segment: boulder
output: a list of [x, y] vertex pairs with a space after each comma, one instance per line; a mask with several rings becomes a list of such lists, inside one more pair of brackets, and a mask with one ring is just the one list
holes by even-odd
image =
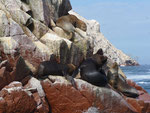
[[127, 79], [127, 83], [131, 86], [137, 89], [139, 91], [143, 91], [141, 92], [147, 93], [147, 91], [142, 88], [142, 87], [138, 85], [133, 81], [129, 79]]
[[8, 31], [10, 31], [9, 36], [13, 37], [14, 36], [20, 35], [24, 35], [24, 32], [19, 24], [15, 22], [12, 18], [9, 18], [9, 24], [10, 22], [9, 27], [10, 30]]
[[136, 112], [124, 99], [123, 97], [111, 89], [107, 88], [99, 87], [97, 87], [86, 82], [81, 80], [75, 80], [77, 85], [77, 89], [76, 89], [62, 77], [50, 76], [48, 77], [50, 78], [43, 81], [42, 80], [42, 85], [47, 98], [48, 102], [51, 106], [52, 110], [53, 113], [72, 113], [76, 112], [77, 113], [81, 113], [89, 111], [93, 108], [95, 110], [101, 112], [105, 112], [110, 113], [114, 112], [119, 113], [132, 113]]
[[131, 86], [135, 88], [136, 88], [139, 93], [139, 97], [135, 98], [137, 99], [126, 97], [127, 102], [135, 108], [138, 112], [139, 113], [149, 113], [150, 111], [150, 96], [142, 87], [138, 85], [134, 82], [131, 80], [127, 80], [127, 83]]
[[69, 40], [71, 40], [73, 36], [72, 33], [68, 33], [63, 30], [62, 28], [58, 27], [53, 27], [54, 32], [59, 36], [65, 38]]
[[129, 104], [134, 107], [134, 110], [135, 108], [137, 112], [140, 113], [149, 113], [150, 111], [150, 102], [145, 101], [137, 99], [132, 98], [128, 98], [128, 96], [126, 99]]
[[4, 54], [12, 54], [12, 56], [15, 52], [15, 51], [18, 47], [18, 43], [11, 37], [0, 37], [0, 50], [4, 52]]
[[50, 110], [49, 105], [46, 100], [45, 95], [45, 94], [41, 85], [40, 81], [33, 77], [31, 77], [28, 81], [28, 83], [23, 87], [27, 89], [31, 89], [35, 90], [32, 92], [34, 99], [36, 102], [37, 109], [36, 112], [41, 113], [49, 113]]
[[9, 32], [9, 22], [6, 15], [4, 11], [0, 10], [0, 37], [3, 37], [8, 36]]
[[51, 49], [51, 53], [52, 53], [60, 57], [61, 64], [62, 63], [72, 63], [76, 65], [79, 65], [80, 61], [82, 61], [83, 57], [84, 57], [82, 52], [80, 48], [75, 45], [70, 41], [61, 37], [58, 36], [54, 34], [46, 33], [48, 34], [46, 34], [39, 40], [43, 43], [49, 48], [50, 51]]
[[29, 0], [29, 4], [31, 8], [33, 16], [33, 18], [42, 22], [46, 24], [44, 25], [51, 26], [51, 19], [55, 21], [61, 16], [68, 14], [68, 11], [72, 9], [71, 4], [70, 6], [70, 1], [68, 0], [36, 0], [38, 1], [33, 0]]
[[3, 88], [0, 92], [0, 113], [11, 113], [15, 112], [22, 113], [32, 113], [36, 108], [36, 102], [34, 100], [32, 93], [27, 89], [23, 89], [22, 84], [19, 82], [15, 82], [15, 81], [11, 83], [7, 86]]
[[31, 29], [30, 29], [35, 36], [39, 39], [43, 36], [48, 32], [50, 32], [50, 29], [44, 24], [39, 21], [33, 19], [33, 26], [32, 24], [33, 28]]
[[20, 9], [21, 7], [21, 1], [19, 0], [1, 0], [0, 2], [2, 3], [9, 12]]
[[11, 10], [10, 14], [11, 14], [13, 20], [14, 20], [19, 24], [27, 26], [30, 26], [33, 22], [31, 16], [26, 13], [23, 11], [19, 9], [20, 10], [13, 10], [15, 11]]

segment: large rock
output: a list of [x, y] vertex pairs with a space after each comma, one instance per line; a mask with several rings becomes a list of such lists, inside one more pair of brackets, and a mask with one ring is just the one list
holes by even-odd
[[24, 88], [28, 89], [32, 89], [35, 91], [32, 92], [35, 102], [36, 100], [37, 111], [35, 112], [42, 113], [49, 113], [50, 110], [49, 105], [46, 100], [45, 95], [45, 94], [41, 85], [40, 81], [33, 77], [31, 77], [28, 82], [24, 87]]
[[13, 82], [7, 86], [0, 91], [0, 113], [14, 113], [12, 112], [17, 113], [32, 113], [36, 108], [36, 102], [34, 100], [32, 93], [27, 89], [23, 89], [22, 84], [18, 82]]
[[94, 53], [96, 53], [99, 48], [102, 48], [104, 52], [104, 54], [114, 62], [116, 62], [121, 65], [138, 65], [138, 63], [134, 60], [125, 54], [120, 50], [114, 47], [104, 36], [100, 31], [100, 26], [98, 22], [94, 20], [86, 20], [86, 19], [82, 17], [78, 14], [71, 10], [70, 12], [69, 10], [69, 14], [72, 14], [76, 16], [81, 20], [85, 22], [87, 26], [87, 34], [88, 36], [93, 38], [94, 44]]
[[39, 40], [43, 43], [49, 48], [50, 51], [51, 49], [51, 53], [52, 53], [60, 57], [60, 61], [63, 63], [72, 63], [76, 65], [79, 65], [80, 61], [82, 61], [83, 57], [84, 57], [83, 53], [80, 48], [75, 45], [70, 41], [66, 39], [60, 37], [54, 34], [46, 33], [48, 34], [46, 34]]
[[43, 36], [48, 32], [51, 32], [51, 30], [44, 24], [39, 21], [33, 19], [33, 27], [34, 28], [30, 29], [37, 38], [39, 39]]
[[98, 111], [101, 112], [114, 113], [112, 112], [121, 113], [133, 113], [135, 112], [129, 104], [124, 100], [122, 96], [121, 96], [117, 93], [111, 89], [99, 87], [94, 86], [84, 81], [80, 80], [75, 80], [77, 85], [77, 89], [73, 88], [71, 84], [67, 82], [64, 78], [60, 77], [49, 76], [49, 80], [47, 79], [42, 82], [42, 85], [47, 99], [49, 104], [51, 104], [52, 112], [55, 113], [77, 113], [81, 113], [89, 111], [94, 107], [93, 109]]
[[23, 58], [21, 57], [17, 57], [12, 60], [14, 61], [10, 60], [11, 61], [6, 60], [2, 62], [1, 62], [0, 66], [1, 64], [0, 69], [0, 88], [1, 90], [4, 86], [9, 84], [10, 82], [15, 81], [21, 81], [25, 78], [31, 74], [31, 71], [26, 64]]
[[14, 54], [16, 49], [17, 49], [18, 45], [18, 43], [11, 37], [0, 37], [0, 48], [2, 52], [2, 49], [4, 53], [7, 54]]
[[150, 95], [141, 87], [131, 80], [127, 80], [127, 83], [131, 86], [135, 88], [136, 88], [139, 93], [139, 97], [135, 98], [137, 99], [131, 98], [126, 97], [127, 102], [135, 108], [138, 112], [139, 113], [149, 113], [150, 111]]
[[0, 10], [0, 37], [8, 36], [9, 30], [9, 24], [8, 26], [9, 22], [6, 15], [4, 11]]
[[65, 38], [69, 40], [71, 40], [73, 36], [72, 33], [68, 33], [63, 30], [62, 28], [58, 27], [54, 26], [56, 27], [53, 27], [53, 29], [58, 36]]
[[29, 0], [29, 4], [31, 8], [33, 16], [33, 18], [40, 21], [44, 23], [48, 26], [52, 25], [51, 24], [50, 21], [51, 23], [50, 19], [53, 19], [55, 21], [61, 16], [68, 14], [68, 11], [72, 9], [71, 5], [69, 0], [35, 0], [37, 1], [33, 0]]

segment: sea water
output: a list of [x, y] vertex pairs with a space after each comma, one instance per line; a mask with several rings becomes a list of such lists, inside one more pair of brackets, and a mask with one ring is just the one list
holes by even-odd
[[131, 79], [132, 80], [142, 87], [150, 94], [150, 65], [141, 65], [139, 66], [129, 66], [121, 67], [121, 68], [127, 77], [127, 79]]

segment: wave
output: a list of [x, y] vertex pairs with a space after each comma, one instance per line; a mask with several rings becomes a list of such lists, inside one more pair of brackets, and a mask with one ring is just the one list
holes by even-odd
[[147, 79], [145, 80], [150, 79], [150, 75], [127, 75], [127, 79], [136, 80], [140, 80]]
[[147, 85], [150, 84], [150, 82], [137, 82], [137, 84], [143, 85]]

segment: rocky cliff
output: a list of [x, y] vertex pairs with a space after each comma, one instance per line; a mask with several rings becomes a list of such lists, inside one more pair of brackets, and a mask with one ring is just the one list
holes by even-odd
[[[103, 112], [106, 113], [110, 112], [121, 113], [146, 113], [150, 112], [150, 96], [144, 89], [137, 85], [132, 81], [128, 80], [128, 84], [136, 88], [139, 93], [139, 97], [135, 98], [130, 98], [125, 96], [121, 93], [116, 91], [110, 87], [98, 87], [91, 84], [80, 79], [75, 79], [76, 85], [77, 83], [77, 88], [74, 88], [64, 77], [48, 75], [45, 79], [37, 79], [36, 73], [38, 69], [39, 64], [44, 61], [49, 61], [52, 57], [52, 55], [56, 55], [59, 62], [63, 64], [69, 63], [73, 64], [77, 66], [85, 59], [89, 57], [101, 46], [104, 50], [106, 55], [112, 50], [106, 52], [106, 48], [103, 44], [103, 38], [101, 38], [101, 34], [99, 31], [99, 24], [95, 21], [89, 21], [82, 19], [87, 25], [87, 31], [85, 32], [80, 29], [76, 28], [72, 33], [69, 33], [64, 30], [56, 25], [56, 20], [60, 17], [68, 14], [68, 11], [70, 11], [71, 7], [69, 0], [4, 0], [0, 0], [0, 113], [13, 113], [11, 112], [20, 113], [70, 113], [99, 113]], [[78, 15], [73, 12], [69, 12], [74, 15]], [[99, 44], [98, 41], [102, 41]], [[104, 42], [107, 40], [105, 38]], [[108, 44], [110, 42], [105, 42]], [[80, 18], [79, 16], [76, 17]]]
[[95, 20], [88, 20], [84, 18], [75, 12], [71, 10], [69, 13], [74, 15], [78, 17], [80, 19], [84, 21], [87, 25], [87, 34], [90, 38], [91, 36], [94, 43], [94, 54], [99, 48], [103, 48], [104, 54], [114, 62], [116, 62], [121, 65], [139, 65], [138, 62], [133, 59], [127, 55], [125, 54], [120, 50], [114, 47], [104, 36], [100, 31], [100, 27], [99, 23]]

